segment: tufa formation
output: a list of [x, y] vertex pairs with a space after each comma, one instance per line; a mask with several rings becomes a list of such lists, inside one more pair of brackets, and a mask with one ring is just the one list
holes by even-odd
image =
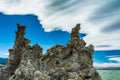
[[42, 48], [37, 44], [36, 44], [32, 46], [29, 45], [30, 41], [24, 37], [26, 27], [22, 25], [22, 26], [18, 24], [17, 27], [18, 30], [14, 33], [16, 33], [16, 38], [14, 43], [14, 47], [11, 49], [9, 49], [9, 54], [10, 52], [8, 63], [7, 61], [6, 67], [2, 68], [0, 74], [0, 80], [101, 80], [101, 78], [96, 70], [93, 66], [93, 62], [92, 58], [93, 58], [94, 47], [93, 45], [89, 45], [87, 48], [84, 40], [79, 38], [79, 36], [80, 24], [77, 24], [72, 30], [70, 39], [66, 46], [60, 45], [56, 45], [47, 50], [46, 54], [42, 54]]

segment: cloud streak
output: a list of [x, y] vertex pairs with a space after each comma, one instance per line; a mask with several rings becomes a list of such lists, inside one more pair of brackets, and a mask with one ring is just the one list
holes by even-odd
[[107, 69], [108, 68], [120, 68], [120, 63], [95, 63], [93, 64], [96, 68], [100, 69], [105, 68]]
[[0, 51], [0, 57], [4, 58], [8, 58], [9, 54], [6, 50], [6, 52], [4, 51]]
[[[17, 14], [21, 15], [32, 14], [37, 16], [45, 31], [51, 31], [57, 28], [61, 29], [61, 30], [70, 32], [72, 27], [73, 27], [78, 23], [82, 23], [81, 28], [82, 26], [81, 32], [88, 34], [84, 38], [88, 44], [92, 44], [95, 45], [95, 49], [98, 50], [105, 50], [116, 49], [120, 49], [120, 45], [117, 43], [120, 43], [120, 37], [118, 34], [120, 33], [119, 22], [118, 20], [120, 20], [120, 4], [119, 6], [120, 1], [118, 0], [108, 0], [104, 1], [98, 0], [91, 0], [93, 1], [87, 0], [36, 0], [32, 1], [28, 0], [0, 0], [0, 12], [1, 12], [8, 15], [15, 15]], [[112, 46], [102, 47], [96, 47], [101, 45], [110, 45]], [[114, 26], [116, 27], [113, 27]], [[116, 28], [118, 29], [115, 29]]]
[[117, 61], [119, 64], [120, 62], [120, 57], [115, 57], [113, 58], [108, 59], [110, 60]]
[[100, 69], [98, 68], [114, 68], [112, 67], [116, 68], [120, 68], [120, 57], [115, 57], [113, 56], [111, 57], [107, 60], [112, 61], [116, 61], [116, 63], [112, 62], [106, 63], [95, 63], [93, 64], [96, 68]]

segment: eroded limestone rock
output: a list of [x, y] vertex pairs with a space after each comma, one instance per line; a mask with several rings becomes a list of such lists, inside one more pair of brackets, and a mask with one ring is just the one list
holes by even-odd
[[56, 45], [47, 50], [46, 54], [42, 54], [42, 48], [37, 44], [36, 44], [32, 46], [29, 45], [30, 41], [24, 37], [26, 27], [25, 26], [17, 25], [18, 30], [16, 32], [16, 37], [14, 47], [11, 49], [9, 49], [10, 56], [9, 57], [8, 63], [7, 63], [5, 68], [3, 69], [1, 69], [0, 76], [0, 80], [101, 80], [101, 79], [95, 68], [93, 66], [93, 62], [92, 57], [93, 59], [94, 46], [92, 45], [86, 46], [86, 42], [83, 39], [79, 38], [79, 36], [80, 24], [77, 24], [73, 29], [72, 27], [71, 36], [71, 37], [67, 45], [66, 46], [62, 45]]

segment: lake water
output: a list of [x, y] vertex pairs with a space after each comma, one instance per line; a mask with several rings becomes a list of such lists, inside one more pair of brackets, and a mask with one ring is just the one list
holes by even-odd
[[102, 78], [102, 80], [120, 80], [120, 70], [97, 70]]

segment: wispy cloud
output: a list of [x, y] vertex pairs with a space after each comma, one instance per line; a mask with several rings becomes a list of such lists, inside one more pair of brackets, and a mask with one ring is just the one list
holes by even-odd
[[120, 19], [114, 22], [113, 20], [113, 22], [102, 29], [102, 32], [107, 33], [111, 33], [112, 32], [113, 33], [115, 31], [120, 30]]
[[98, 68], [120, 68], [120, 63], [95, 63], [93, 64], [96, 68], [100, 69]]
[[[90, 18], [89, 16], [89, 20], [92, 21], [98, 22], [104, 20], [104, 19], [108, 19], [112, 17], [113, 18], [114, 17], [120, 16], [119, 14], [120, 12], [120, 7], [119, 3], [120, 5], [120, 0], [108, 0], [104, 1], [107, 2], [96, 10], [94, 11], [93, 16], [92, 14]], [[115, 15], [116, 15], [117, 16], [115, 16]], [[119, 17], [119, 19], [120, 19], [120, 18]]]
[[98, 47], [110, 47], [110, 45], [97, 45], [99, 46], [95, 46]]
[[[108, 59], [110, 60], [117, 61], [119, 64], [120, 62], [120, 57], [115, 57], [113, 58]], [[120, 66], [119, 65], [119, 67], [120, 67]]]
[[[28, 0], [0, 0], [0, 12], [5, 13], [3, 14], [14, 15], [18, 14], [20, 15], [33, 14], [37, 16], [40, 22], [45, 30], [45, 31], [49, 31], [53, 30], [57, 28], [64, 30], [62, 31], [66, 31], [70, 32], [71, 28], [77, 23], [82, 23], [82, 27], [81, 32], [87, 34], [84, 39], [85, 39], [88, 44], [92, 44], [95, 45], [95, 49], [98, 50], [105, 50], [116, 49], [120, 49], [120, 45], [117, 43], [120, 43], [120, 36], [118, 35], [120, 32], [120, 27], [119, 29], [120, 23], [119, 24], [120, 16], [120, 4], [119, 6], [120, 0], [108, 0], [104, 1], [98, 0], [59, 0], [36, 0], [32, 1]], [[103, 47], [96, 47], [101, 45], [109, 45], [111, 46]], [[114, 26], [116, 27], [113, 27]]]
[[97, 68], [120, 68], [120, 57], [110, 56], [108, 57], [111, 57], [107, 60], [112, 61], [117, 61], [115, 62], [103, 63], [94, 63], [93, 65]]
[[4, 58], [8, 58], [9, 54], [7, 51], [0, 51], [0, 57]]

